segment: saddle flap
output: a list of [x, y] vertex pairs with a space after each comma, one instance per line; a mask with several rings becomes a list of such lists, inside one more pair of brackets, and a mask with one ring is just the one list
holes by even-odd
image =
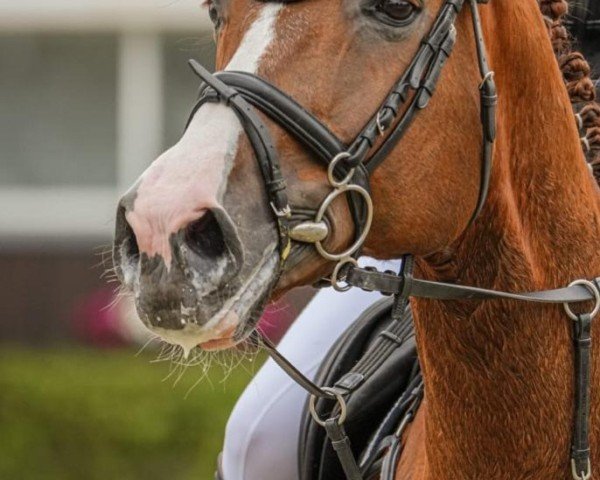
[[[344, 424], [346, 432], [352, 440], [352, 451], [357, 458], [367, 448], [373, 436], [381, 430], [381, 424], [403, 394], [415, 373], [415, 366], [418, 362], [412, 326], [412, 316], [408, 308], [401, 321], [407, 323], [408, 331], [383, 358], [377, 358], [378, 349], [370, 350], [370, 346], [380, 335], [384, 335], [391, 322], [392, 299], [384, 299], [366, 310], [346, 331], [327, 354], [317, 375], [317, 384], [322, 385], [334, 385], [339, 389], [347, 388], [353, 392], [347, 396], [347, 419]], [[345, 480], [344, 474], [335, 452], [328, 441], [324, 430], [312, 420], [307, 404], [303, 417], [304, 419], [300, 434], [299, 468], [301, 480]], [[316, 402], [316, 412], [324, 418], [328, 418], [337, 406], [335, 402], [321, 400]], [[363, 362], [367, 360], [379, 365], [366, 376], [351, 372], [359, 361]]]

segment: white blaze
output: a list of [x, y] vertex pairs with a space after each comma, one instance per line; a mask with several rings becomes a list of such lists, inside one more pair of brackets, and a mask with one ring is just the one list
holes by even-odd
[[276, 19], [283, 5], [279, 3], [265, 4], [258, 17], [250, 28], [246, 33], [240, 46], [227, 66], [225, 70], [230, 70], [243, 71], [251, 73], [256, 73], [260, 64], [260, 60], [274, 39]]
[[[238, 148], [239, 139], [243, 129], [232, 109], [220, 104], [207, 103], [196, 113], [189, 127], [179, 142], [155, 161], [142, 176], [133, 210], [127, 213], [127, 219], [136, 234], [140, 250], [150, 256], [161, 255], [168, 266], [171, 262], [170, 236], [202, 216], [207, 210], [220, 204]], [[258, 16], [246, 33], [226, 69], [256, 73], [263, 57], [275, 37], [275, 25], [283, 4], [270, 3], [263, 6]]]

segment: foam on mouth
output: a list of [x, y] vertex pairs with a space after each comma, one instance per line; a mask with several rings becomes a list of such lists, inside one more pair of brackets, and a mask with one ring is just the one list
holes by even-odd
[[229, 311], [223, 317], [217, 326], [209, 329], [192, 323], [187, 323], [182, 330], [174, 330], [157, 327], [151, 327], [151, 331], [156, 334], [167, 343], [180, 346], [182, 349], [184, 358], [187, 359], [191, 351], [198, 345], [220, 339], [229, 332], [233, 331], [239, 322], [239, 317], [235, 312]]

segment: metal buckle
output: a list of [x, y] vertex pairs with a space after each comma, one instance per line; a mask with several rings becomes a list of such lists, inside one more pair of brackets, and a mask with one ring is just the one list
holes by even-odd
[[479, 86], [479, 89], [482, 90], [487, 82], [494, 79], [495, 73], [494, 71], [489, 71], [483, 78]]
[[[592, 319], [600, 312], [600, 292], [597, 286], [593, 282], [583, 279], [572, 281], [569, 287], [577, 285], [583, 286], [589, 290], [593, 295], [596, 303], [593, 309], [589, 314]], [[570, 307], [569, 303], [564, 303], [563, 306], [568, 316], [574, 321], [579, 321], [579, 316], [574, 313]]]
[[334, 289], [339, 292], [345, 292], [351, 289], [353, 287], [350, 285], [341, 286], [340, 282], [340, 278], [339, 277], [341, 270], [345, 265], [352, 264], [358, 267], [358, 262], [354, 258], [350, 257], [339, 261], [334, 269], [330, 279], [330, 283]]
[[[330, 395], [332, 399], [335, 399], [338, 403], [340, 407], [340, 414], [337, 420], [338, 425], [342, 425], [345, 421], [347, 416], [347, 405], [342, 395], [336, 390], [332, 388], [326, 387], [322, 387], [322, 390]], [[316, 411], [316, 402], [317, 396], [311, 395], [309, 403], [309, 410], [315, 422], [324, 428], [326, 425], [325, 421], [321, 419]]]
[[284, 208], [280, 210], [275, 206], [273, 202], [271, 202], [270, 205], [275, 214], [278, 218], [290, 218], [292, 214], [291, 208], [288, 203]]
[[571, 465], [572, 475], [574, 480], [589, 480], [591, 477], [592, 472], [591, 471], [591, 462], [588, 458], [587, 467], [587, 472], [577, 472], [576, 469], [576, 463], [575, 459], [571, 459]]

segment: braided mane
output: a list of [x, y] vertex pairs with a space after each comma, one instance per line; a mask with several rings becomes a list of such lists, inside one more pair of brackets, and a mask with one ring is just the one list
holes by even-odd
[[595, 85], [591, 77], [591, 67], [581, 52], [574, 50], [574, 40], [563, 23], [569, 11], [569, 0], [538, 0], [541, 11], [544, 16], [555, 53], [564, 78], [566, 87], [575, 110], [581, 134], [582, 145], [588, 162], [592, 169], [597, 182], [600, 183], [600, 106], [596, 101], [596, 92]]

